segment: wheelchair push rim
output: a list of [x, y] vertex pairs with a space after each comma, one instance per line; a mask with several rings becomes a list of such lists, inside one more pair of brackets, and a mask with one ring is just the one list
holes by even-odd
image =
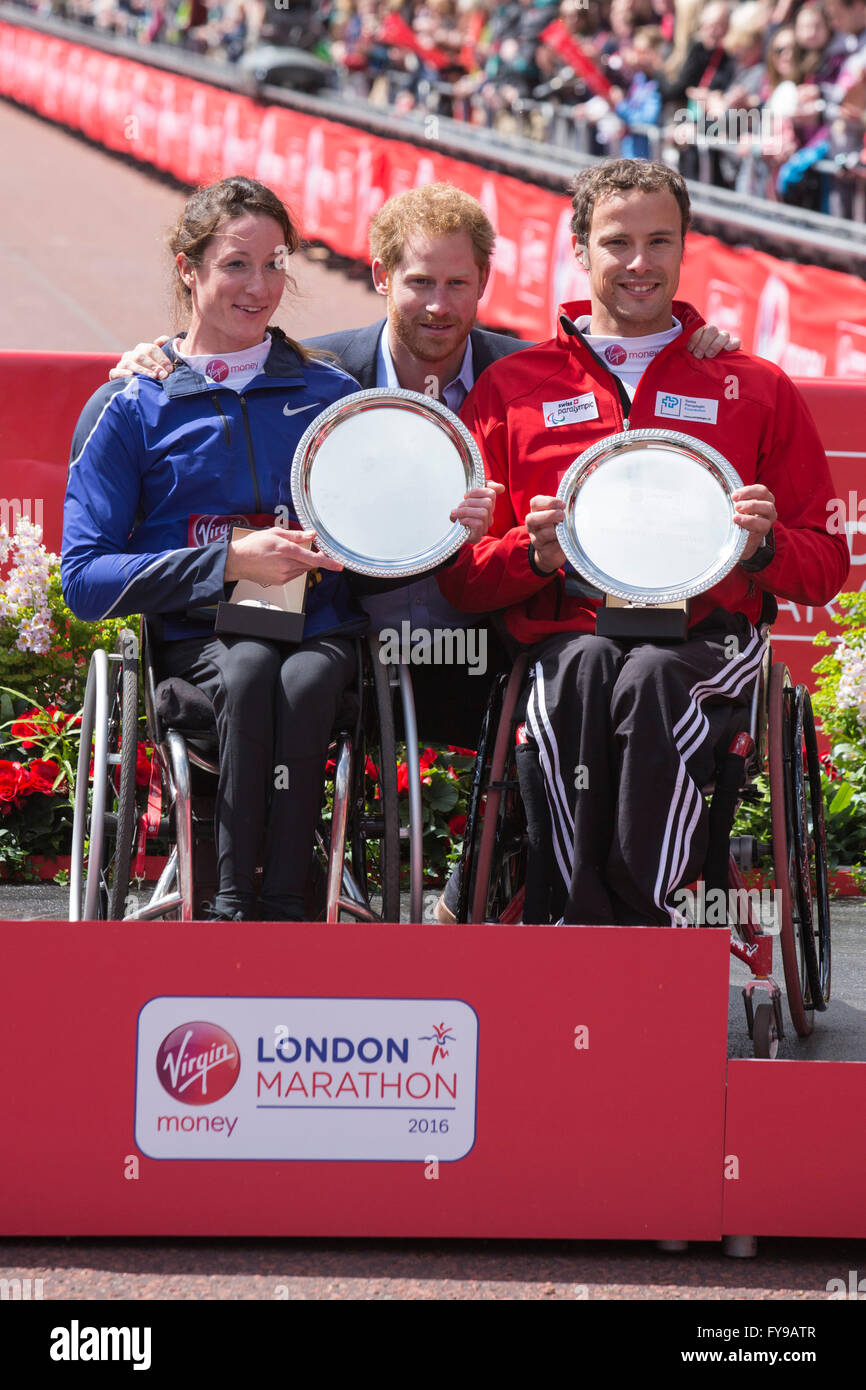
[[124, 916], [136, 822], [135, 802], [138, 723], [138, 638], [130, 630], [121, 632], [115, 652], [95, 651], [89, 668], [83, 709], [76, 786], [70, 880], [69, 920], [118, 920]]

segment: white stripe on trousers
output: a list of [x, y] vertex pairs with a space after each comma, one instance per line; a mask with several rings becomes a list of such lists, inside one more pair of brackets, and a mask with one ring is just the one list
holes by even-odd
[[753, 637], [743, 653], [729, 662], [712, 678], [698, 682], [689, 690], [689, 704], [672, 732], [679, 757], [679, 766], [673, 795], [668, 812], [654, 893], [654, 902], [659, 909], [668, 913], [673, 924], [677, 925], [677, 914], [666, 902], [668, 894], [684, 873], [703, 802], [702, 794], [687, 772], [686, 763], [705, 739], [709, 730], [709, 722], [701, 707], [708, 696], [723, 694], [733, 699], [757, 672], [763, 658], [763, 642], [753, 628]]
[[541, 661], [533, 668], [535, 677], [527, 707], [527, 720], [539, 750], [539, 756], [544, 774], [544, 786], [551, 818], [554, 854], [568, 891], [571, 880], [571, 863], [574, 845], [574, 819], [570, 810], [566, 790], [562, 782], [557, 743], [547, 714]]

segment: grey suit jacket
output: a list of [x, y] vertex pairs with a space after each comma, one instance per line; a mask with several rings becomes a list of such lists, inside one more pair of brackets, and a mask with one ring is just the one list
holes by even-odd
[[[379, 341], [385, 324], [385, 320], [358, 330], [342, 330], [331, 334], [304, 340], [304, 346], [314, 349], [323, 349], [334, 353], [345, 370], [358, 381], [362, 388], [368, 389], [376, 387], [377, 363]], [[472, 349], [473, 373], [476, 380], [486, 367], [500, 358], [529, 346], [527, 342], [474, 327], [470, 334]]]

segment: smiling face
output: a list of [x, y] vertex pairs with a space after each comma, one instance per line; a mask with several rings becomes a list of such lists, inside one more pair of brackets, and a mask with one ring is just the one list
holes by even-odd
[[460, 231], [437, 236], [418, 234], [406, 242], [399, 264], [388, 274], [380, 260], [373, 261], [373, 279], [376, 290], [387, 297], [389, 334], [396, 362], [400, 350], [425, 363], [440, 364], [464, 352], [466, 339], [475, 321], [478, 301], [486, 285], [489, 269], [481, 270], [475, 259], [472, 241], [467, 231]]
[[192, 316], [184, 349], [191, 354], [240, 351], [261, 343], [267, 326], [280, 303], [286, 284], [283, 232], [278, 222], [267, 215], [245, 214], [239, 217], [227, 219], [209, 240], [199, 264], [192, 264], [182, 252], [177, 258], [179, 273], [191, 290]]
[[[608, 336], [635, 337], [666, 331], [672, 327], [671, 304], [678, 286], [683, 247], [681, 211], [675, 198], [669, 191], [646, 192], [634, 189], [598, 200], [593, 211], [586, 251], [592, 307], [591, 333]], [[581, 250], [577, 236], [572, 238], [576, 255]]]

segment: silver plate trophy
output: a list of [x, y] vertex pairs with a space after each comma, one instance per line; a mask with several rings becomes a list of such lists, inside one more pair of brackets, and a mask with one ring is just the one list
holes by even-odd
[[565, 518], [556, 531], [561, 548], [579, 574], [607, 597], [596, 622], [599, 635], [679, 641], [686, 636], [689, 598], [714, 586], [735, 566], [747, 543], [747, 533], [734, 523], [732, 493], [743, 484], [730, 462], [714, 448], [686, 434], [660, 429], [626, 430], [594, 444], [577, 458], [561, 481], [557, 494], [566, 504]]
[[295, 509], [304, 527], [317, 531], [317, 547], [355, 572], [382, 578], [413, 576], [435, 568], [459, 549], [469, 535], [466, 527], [449, 521], [449, 515], [468, 489], [485, 485], [484, 471], [477, 445], [457, 416], [433, 398], [406, 390], [379, 388], [362, 391], [328, 407], [311, 424], [297, 446], [291, 473], [291, 490]]

